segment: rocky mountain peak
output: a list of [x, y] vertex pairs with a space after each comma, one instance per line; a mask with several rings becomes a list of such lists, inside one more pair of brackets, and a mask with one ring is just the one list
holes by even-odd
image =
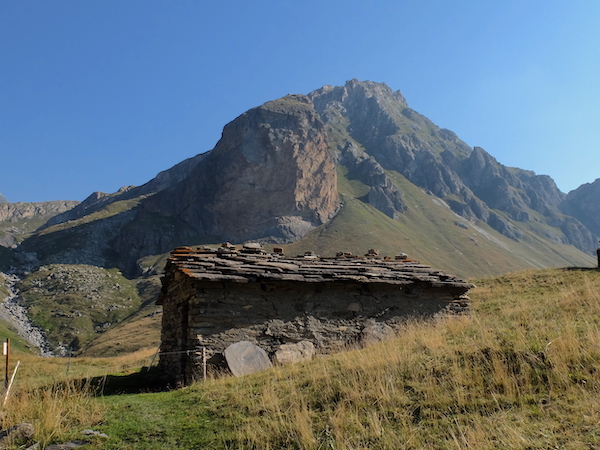
[[[410, 219], [421, 206], [414, 200], [415, 190], [428, 196], [426, 202], [444, 206], [474, 225], [485, 225], [516, 242], [535, 239], [560, 244], [570, 244], [587, 253], [596, 245], [590, 228], [598, 229], [591, 218], [598, 212], [581, 209], [579, 198], [590, 205], [590, 196], [575, 192], [566, 199], [551, 178], [521, 169], [506, 167], [480, 147], [471, 148], [450, 130], [442, 129], [408, 106], [402, 94], [381, 83], [351, 79], [342, 86], [325, 86], [306, 95], [290, 95], [267, 102], [242, 114], [224, 127], [221, 138], [214, 149], [184, 161], [139, 187], [127, 187], [113, 194], [95, 193], [79, 205], [53, 218], [48, 225], [72, 221], [68, 233], [76, 234], [78, 249], [56, 252], [51, 231], [28, 240], [26, 247], [42, 254], [40, 259], [53, 262], [84, 262], [81, 257], [96, 264], [113, 260], [128, 273], [137, 273], [141, 257], [164, 253], [179, 245], [221, 242], [242, 242], [251, 240], [281, 244], [295, 242], [323, 224], [349, 218], [349, 208], [340, 210], [340, 198], [358, 201], [368, 214], [378, 209], [379, 220], [392, 220], [391, 228]], [[86, 219], [96, 211], [101, 212], [93, 222]]]
[[370, 81], [360, 81], [355, 78], [354, 79], [347, 81], [344, 88], [350, 97], [354, 97], [375, 98], [379, 101], [384, 102], [389, 102], [391, 101], [405, 107], [409, 107], [404, 97], [400, 91], [393, 91], [386, 83], [378, 83]]
[[9, 203], [7, 199], [0, 193], [0, 203]]
[[344, 86], [333, 86], [327, 85], [310, 93], [309, 96], [312, 100], [319, 102], [319, 99], [327, 99], [327, 101], [348, 102], [361, 102], [371, 98], [382, 104], [392, 102], [404, 107], [408, 107], [406, 100], [400, 91], [393, 91], [389, 86], [384, 83], [378, 83], [370, 81], [360, 81], [355, 78], [346, 82]]

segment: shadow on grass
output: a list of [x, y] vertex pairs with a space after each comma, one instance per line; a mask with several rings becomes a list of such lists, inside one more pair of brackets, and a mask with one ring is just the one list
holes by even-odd
[[75, 386], [85, 387], [89, 388], [98, 397], [105, 396], [159, 392], [171, 390], [175, 387], [168, 384], [160, 372], [155, 369], [149, 371], [143, 367], [140, 371], [126, 374], [114, 374], [84, 379], [74, 380]]
[[600, 268], [596, 267], [566, 267], [565, 270], [572, 271], [580, 271], [584, 272], [591, 271], [600, 271]]

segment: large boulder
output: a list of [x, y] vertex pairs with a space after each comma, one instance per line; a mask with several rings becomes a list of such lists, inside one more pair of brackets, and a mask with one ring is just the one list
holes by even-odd
[[224, 354], [228, 366], [233, 375], [237, 377], [268, 369], [272, 364], [267, 354], [263, 349], [248, 341], [241, 341], [230, 345], [225, 349]]

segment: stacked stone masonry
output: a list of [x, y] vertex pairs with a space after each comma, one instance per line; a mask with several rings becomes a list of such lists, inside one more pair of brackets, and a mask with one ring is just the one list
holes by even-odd
[[469, 309], [467, 293], [473, 285], [401, 255], [392, 258], [379, 256], [377, 251], [371, 250], [363, 258], [342, 252], [333, 258], [318, 257], [310, 253], [294, 257], [286, 257], [279, 248], [272, 254], [266, 254], [258, 244], [247, 244], [239, 251], [229, 244], [224, 244], [220, 249], [179, 247], [172, 252], [166, 266], [162, 290], [158, 303], [163, 305], [162, 340], [159, 365], [174, 382], [188, 383], [198, 376], [202, 349], [209, 355], [209, 362], [217, 363], [225, 349], [231, 344], [244, 340], [250, 341], [262, 348], [271, 356], [283, 345], [308, 341], [313, 343], [318, 354], [325, 354], [373, 340], [384, 329], [396, 329], [410, 316], [430, 316], [446, 311], [463, 312]]

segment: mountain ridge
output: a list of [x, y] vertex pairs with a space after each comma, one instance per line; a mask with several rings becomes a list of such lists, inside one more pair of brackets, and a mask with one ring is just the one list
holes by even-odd
[[142, 272], [140, 261], [149, 256], [165, 253], [176, 245], [255, 240], [265, 243], [291, 244], [332, 220], [340, 211], [338, 168], [344, 167], [344, 176], [361, 188], [360, 201], [380, 211], [393, 221], [401, 221], [411, 207], [394, 179], [396, 173], [445, 204], [461, 219], [473, 224], [483, 223], [517, 243], [530, 233], [545, 241], [572, 246], [589, 255], [593, 252], [600, 227], [579, 203], [582, 195], [562, 193], [550, 177], [522, 169], [506, 167], [480, 147], [470, 147], [451, 131], [437, 127], [433, 122], [410, 108], [403, 95], [384, 84], [353, 79], [342, 86], [325, 86], [306, 95], [291, 95], [267, 102], [242, 114], [224, 127], [221, 138], [213, 150], [200, 154], [164, 171], [142, 186], [122, 188], [114, 194], [94, 193], [73, 208], [55, 215], [21, 244], [22, 250], [37, 253], [41, 263], [90, 263], [121, 268], [132, 277]]

